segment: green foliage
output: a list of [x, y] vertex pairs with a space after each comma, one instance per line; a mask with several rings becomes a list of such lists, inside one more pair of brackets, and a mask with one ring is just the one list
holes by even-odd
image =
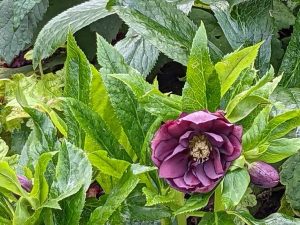
[[36, 68], [39, 62], [43, 59], [48, 57], [53, 54], [55, 50], [64, 44], [67, 38], [67, 34], [68, 30], [73, 33], [90, 24], [93, 22], [112, 14], [105, 9], [106, 5], [106, 0], [92, 0], [83, 3], [79, 5], [73, 7], [65, 11], [56, 17], [52, 20], [43, 28], [39, 34], [35, 43], [34, 51], [33, 64], [34, 68]]
[[0, 31], [1, 35], [0, 48], [0, 58], [10, 63], [17, 54], [22, 50], [30, 44], [33, 38], [37, 25], [42, 19], [47, 9], [49, 4], [48, 0], [27, 0], [25, 4], [23, 0], [9, 1], [11, 0], [4, 0], [0, 2], [0, 14], [2, 15], [0, 19]]
[[281, 169], [280, 177], [281, 183], [285, 185], [286, 187], [286, 199], [288, 203], [290, 203], [291, 207], [297, 210], [300, 210], [300, 205], [299, 203], [300, 195], [298, 187], [299, 185], [299, 177], [298, 179], [299, 173], [299, 166], [300, 154], [298, 151], [298, 153], [286, 160], [282, 166], [282, 171]]

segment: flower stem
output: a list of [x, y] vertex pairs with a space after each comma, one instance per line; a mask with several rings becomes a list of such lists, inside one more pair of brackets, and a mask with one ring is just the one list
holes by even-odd
[[161, 219], [161, 225], [172, 225], [172, 222], [170, 218], [165, 218]]
[[177, 221], [178, 225], [187, 225], [187, 221], [186, 216], [185, 214], [179, 214], [181, 215], [177, 215], [176, 219], [177, 217]]

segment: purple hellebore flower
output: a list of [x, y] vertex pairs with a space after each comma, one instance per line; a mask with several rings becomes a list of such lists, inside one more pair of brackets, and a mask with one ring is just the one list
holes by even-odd
[[21, 176], [19, 175], [17, 176], [22, 188], [28, 192], [30, 192], [32, 188], [32, 181], [25, 177], [26, 176]]
[[256, 161], [258, 162], [254, 162], [249, 165], [248, 169], [249, 175], [250, 173], [251, 182], [256, 185], [263, 188], [271, 188], [277, 186], [279, 182], [279, 174], [277, 170], [273, 167], [270, 165], [266, 163], [261, 161]]
[[183, 113], [177, 120], [169, 121], [162, 125], [156, 133], [152, 142], [152, 160], [159, 170], [159, 176], [166, 179], [169, 184], [176, 189], [183, 192], [190, 193], [194, 192], [201, 193], [205, 193], [210, 191], [215, 187], [225, 174], [231, 164], [231, 162], [239, 157], [241, 153], [241, 149], [242, 127], [230, 123], [224, 116], [223, 110], [213, 113], [206, 111], [198, 111], [190, 114]]

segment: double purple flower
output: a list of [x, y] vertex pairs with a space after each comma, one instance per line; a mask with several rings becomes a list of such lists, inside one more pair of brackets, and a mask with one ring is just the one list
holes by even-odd
[[154, 163], [159, 169], [159, 176], [165, 179], [171, 186], [180, 191], [189, 193], [193, 192], [204, 193], [211, 191], [218, 183], [225, 174], [231, 164], [231, 162], [239, 157], [241, 153], [241, 149], [242, 127], [232, 124], [224, 117], [224, 113], [220, 111], [213, 113], [206, 111], [200, 111], [189, 114], [183, 113], [177, 120], [169, 121], [162, 125], [156, 133], [152, 142], [152, 159]]

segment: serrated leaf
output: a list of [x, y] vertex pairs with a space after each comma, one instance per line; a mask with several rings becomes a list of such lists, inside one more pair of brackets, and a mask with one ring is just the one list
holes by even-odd
[[243, 211], [237, 212], [231, 211], [229, 212], [228, 210], [228, 214], [234, 215], [240, 218], [246, 223], [250, 225], [273, 225], [277, 224], [288, 225], [297, 225], [300, 223], [300, 219], [284, 215], [285, 214], [275, 213], [271, 214], [271, 215], [264, 219], [255, 219], [250, 213]]
[[41, 206], [46, 200], [48, 197], [49, 187], [47, 181], [45, 177], [45, 173], [49, 162], [51, 160], [55, 153], [45, 153], [40, 156], [40, 157], [35, 167], [34, 182], [32, 189], [30, 193], [30, 196], [36, 199], [37, 199], [37, 206]]
[[137, 74], [136, 73], [132, 73], [128, 74], [114, 74], [108, 75], [125, 83], [135, 95], [140, 103], [146, 110], [154, 115], [161, 117], [166, 120], [171, 119], [177, 118], [180, 114], [182, 110], [181, 109], [181, 97], [174, 95], [168, 96], [163, 94], [157, 89], [152, 85], [148, 83]]
[[0, 138], [0, 160], [1, 160], [5, 157], [8, 152], [9, 148], [5, 142], [5, 141]]
[[23, 167], [28, 167], [34, 170], [34, 166], [38, 160], [41, 154], [46, 153], [44, 152], [54, 151], [57, 138], [56, 136], [57, 132], [51, 121], [47, 115], [32, 108], [25, 107], [24, 109], [31, 117], [34, 123], [34, 128], [27, 140], [22, 150], [19, 163], [17, 168], [18, 174], [24, 174]]
[[238, 78], [241, 73], [244, 69], [248, 68], [253, 64], [258, 53], [258, 51], [261, 45], [261, 43], [260, 43], [253, 46], [245, 48], [241, 50], [238, 50], [230, 54], [225, 56], [223, 60], [215, 65], [215, 68], [219, 76], [219, 77], [221, 84], [221, 96], [225, 96], [224, 95]]
[[175, 196], [177, 191], [173, 190], [175, 189], [170, 189], [166, 194], [162, 195], [157, 192], [146, 187], [143, 188], [143, 193], [145, 194], [146, 198], [146, 206], [151, 206], [156, 205], [173, 202], [177, 200], [176, 199]]
[[283, 113], [290, 110], [296, 109], [300, 109], [300, 89], [298, 88], [291, 88], [277, 87], [270, 97], [271, 101], [275, 104], [275, 109], [272, 111], [277, 115]]
[[233, 48], [233, 49], [237, 49], [241, 47], [241, 46], [246, 47], [257, 43], [262, 41], [266, 41], [262, 45], [259, 54], [258, 58], [256, 62], [260, 73], [262, 76], [269, 69], [269, 65], [271, 56], [271, 39], [273, 31], [273, 19], [270, 14], [270, 10], [272, 10], [272, 0], [258, 0], [244, 1], [239, 4], [234, 4], [235, 6], [230, 5], [228, 1], [220, 0], [221, 1], [216, 1], [211, 5], [211, 9], [212, 9], [228, 41]]
[[[168, 3], [165, 1], [160, 1], [156, 0], [148, 2], [133, 0], [127, 1], [119, 0], [113, 8], [122, 19], [134, 30], [141, 35], [168, 56], [183, 64], [186, 64], [188, 52], [191, 46], [192, 40], [196, 30], [196, 26], [184, 14], [184, 13], [177, 9], [176, 5]], [[179, 21], [181, 22], [174, 27], [174, 21]]]
[[[128, 154], [131, 158], [135, 158], [135, 154], [131, 147], [127, 137], [120, 122], [117, 117], [115, 112], [111, 104], [108, 93], [107, 92], [104, 83], [100, 74], [95, 67], [92, 67], [92, 72], [93, 76], [92, 79], [90, 95], [91, 95], [90, 100], [90, 106], [93, 111], [97, 112], [100, 116], [105, 122], [119, 142], [126, 150]], [[88, 151], [94, 147], [95, 149], [95, 143], [87, 143], [89, 137], [87, 137], [85, 146]]]
[[300, 152], [299, 152], [288, 159], [283, 163], [281, 172], [280, 173], [280, 182], [286, 186], [286, 193], [285, 191], [287, 201], [288, 201], [295, 210], [300, 210], [300, 194], [299, 187], [298, 189], [299, 184], [300, 158]]
[[300, 139], [298, 138], [280, 138], [282, 139], [277, 139], [269, 142], [267, 150], [260, 156], [257, 159], [268, 163], [275, 163], [283, 160], [297, 153], [300, 148]]
[[[227, 210], [234, 207], [239, 204], [239, 203], [243, 197], [247, 189], [250, 182], [250, 177], [246, 169], [235, 169], [237, 170], [230, 171], [226, 174], [222, 182], [223, 183], [221, 196], [222, 202]], [[238, 189], [234, 187], [239, 187]]]
[[58, 162], [56, 168], [56, 176], [54, 181], [51, 186], [50, 191], [50, 196], [48, 200], [45, 204], [48, 207], [53, 207], [60, 201], [75, 194], [76, 194], [82, 187], [85, 193], [91, 183], [92, 175], [92, 167], [87, 157], [83, 151], [70, 143], [64, 140], [61, 144], [61, 148], [59, 152], [58, 158]]
[[12, 168], [11, 169], [7, 162], [1, 161], [0, 164], [0, 169], [1, 167], [0, 174], [0, 188], [3, 188], [16, 194], [20, 196], [26, 197], [27, 195], [28, 194], [24, 191], [19, 182], [16, 174]]
[[71, 32], [69, 32], [67, 39], [67, 58], [65, 64], [65, 69], [66, 73], [65, 78], [64, 97], [71, 97], [88, 104], [89, 100], [90, 86], [92, 74], [89, 62], [88, 60], [82, 51], [78, 46]]
[[234, 216], [230, 215], [229, 215], [225, 212], [209, 212], [204, 215], [204, 216], [201, 220], [199, 224], [200, 225], [231, 225], [235, 224], [234, 221]]
[[145, 77], [150, 73], [156, 62], [158, 58], [159, 54], [159, 52], [157, 48], [152, 45], [149, 41], [141, 36], [131, 29], [129, 29], [128, 33], [127, 33], [125, 38], [118, 42], [115, 46], [118, 51], [122, 54], [124, 58], [126, 63], [138, 71]]
[[[103, 66], [101, 73], [106, 89], [113, 107], [116, 113], [116, 115], [125, 132], [132, 147], [137, 155], [140, 156], [140, 152], [142, 148], [143, 143], [146, 136], [146, 133], [156, 118], [150, 114], [143, 109], [132, 92], [125, 84], [118, 80], [114, 78], [107, 75], [109, 73], [123, 73], [130, 72], [135, 73], [138, 78], [145, 82], [142, 76], [135, 71], [124, 62], [124, 58], [109, 44], [105, 41], [102, 37], [98, 36], [98, 48], [97, 53], [99, 64]], [[132, 121], [137, 121], [133, 124]]]
[[207, 109], [206, 83], [208, 82], [208, 79], [214, 69], [209, 54], [207, 38], [205, 28], [202, 22], [201, 25], [194, 38], [192, 46], [190, 55], [188, 60], [186, 80], [185, 87], [184, 86], [182, 97], [183, 111], [191, 112], [199, 110]]
[[101, 173], [118, 178], [121, 178], [123, 174], [126, 170], [130, 164], [126, 161], [114, 159], [107, 156], [108, 155], [107, 151], [95, 151], [97, 152], [90, 153], [88, 156], [89, 159], [92, 165], [101, 171]]
[[68, 99], [64, 100], [67, 104], [82, 129], [100, 146], [109, 153], [110, 156], [119, 159], [126, 159], [130, 161], [130, 159], [127, 153], [118, 142], [105, 123], [99, 115], [84, 104], [74, 99]]
[[48, 23], [44, 27], [39, 34], [36, 41], [34, 49], [33, 62], [34, 69], [38, 64], [41, 60], [50, 56], [56, 49], [64, 44], [66, 40], [68, 31], [69, 30], [73, 33], [90, 24], [113, 13], [111, 13], [106, 10], [107, 0], [91, 0], [78, 5], [73, 7], [65, 11], [54, 18]]
[[136, 176], [132, 174], [130, 170], [128, 170], [123, 176], [116, 186], [113, 189], [107, 199], [104, 205], [99, 207], [94, 210], [88, 222], [88, 225], [104, 225], [112, 215], [120, 206], [125, 200], [128, 196], [133, 190], [139, 182], [139, 178]]
[[279, 70], [279, 74], [283, 73], [282, 85], [286, 87], [300, 87], [299, 85], [300, 75], [299, 59], [300, 58], [296, 57], [299, 53], [299, 48], [300, 42], [299, 38], [300, 30], [300, 13], [299, 13], [296, 20], [294, 27], [292, 36], [286, 51]]
[[174, 214], [175, 216], [181, 214], [190, 213], [199, 210], [207, 205], [212, 194], [212, 191], [211, 193], [205, 194], [199, 194], [193, 195], [188, 199], [186, 200], [185, 205], [180, 208], [174, 212]]
[[4, 0], [0, 2], [0, 14], [2, 15], [0, 18], [0, 58], [5, 59], [6, 63], [11, 63], [14, 57], [27, 47], [31, 42], [38, 23], [41, 21], [43, 16], [47, 9], [49, 4], [48, 0], [31, 0], [27, 1], [21, 0], [12, 1], [8, 0]]

